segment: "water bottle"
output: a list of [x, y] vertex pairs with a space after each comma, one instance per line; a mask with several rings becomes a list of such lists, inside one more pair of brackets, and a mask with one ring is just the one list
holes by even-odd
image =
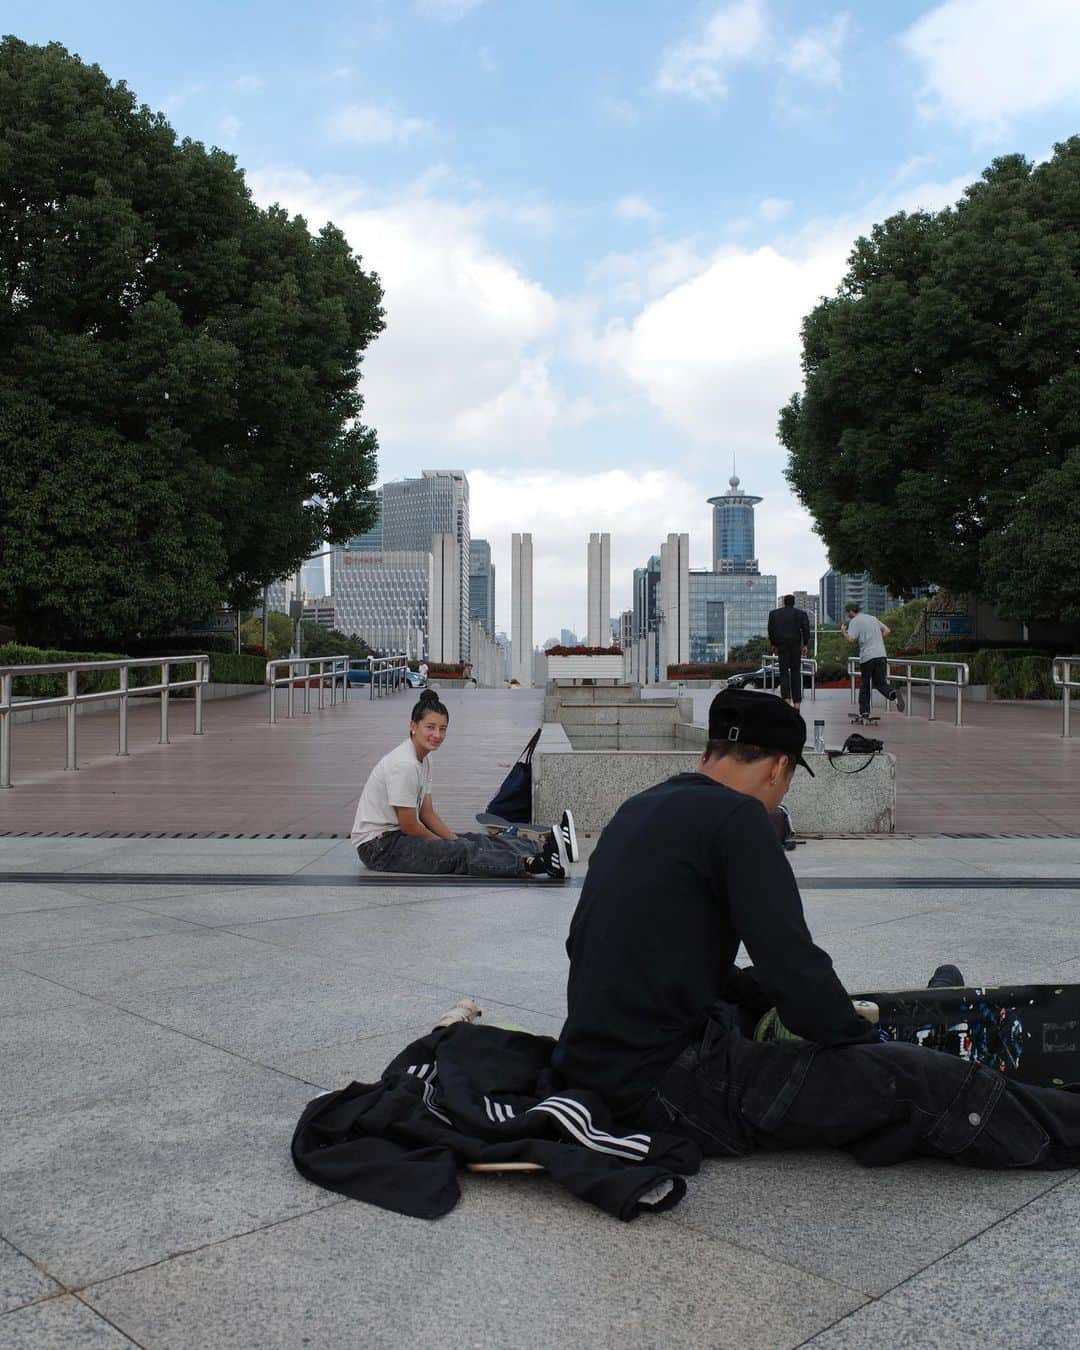
[[815, 720], [814, 725], [814, 751], [817, 753], [825, 753], [825, 725], [824, 720]]

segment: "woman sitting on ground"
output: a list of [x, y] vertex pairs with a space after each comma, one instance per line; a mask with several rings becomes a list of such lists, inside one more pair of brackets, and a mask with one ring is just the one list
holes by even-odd
[[449, 714], [435, 690], [425, 689], [412, 711], [408, 738], [379, 761], [368, 778], [359, 801], [351, 835], [361, 861], [373, 871], [431, 874], [463, 874], [483, 877], [564, 876], [570, 861], [577, 861], [578, 853], [572, 817], [565, 811], [559, 826], [554, 826], [541, 847], [515, 835], [455, 834], [439, 817], [432, 802], [431, 754], [440, 748], [448, 732]]

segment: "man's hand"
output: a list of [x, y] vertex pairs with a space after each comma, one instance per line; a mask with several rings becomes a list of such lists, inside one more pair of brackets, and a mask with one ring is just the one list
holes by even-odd
[[801, 649], [801, 655], [805, 658], [808, 654], [808, 650], [809, 650], [807, 645], [803, 645]]

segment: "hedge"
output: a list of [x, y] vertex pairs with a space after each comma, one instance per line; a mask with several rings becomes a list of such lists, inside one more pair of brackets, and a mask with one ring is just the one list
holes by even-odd
[[265, 681], [267, 658], [258, 656], [245, 654], [210, 652], [209, 657], [210, 668], [209, 677], [212, 682], [235, 684], [253, 684], [262, 685]]
[[[0, 646], [0, 665], [25, 665], [126, 659], [124, 654], [84, 652], [42, 649], [12, 643]], [[215, 682], [242, 684], [263, 684], [265, 679], [266, 658], [211, 651], [209, 655], [209, 679]], [[16, 676], [13, 682], [13, 694], [17, 697], [53, 697], [67, 694], [67, 677], [62, 672], [50, 675]], [[119, 670], [80, 671], [77, 677], [77, 690], [80, 694], [119, 690]], [[160, 683], [160, 667], [151, 665], [129, 670], [129, 688], [134, 689]], [[194, 663], [171, 666], [170, 680], [177, 681], [193, 678]], [[165, 650], [160, 655], [184, 654]], [[192, 692], [178, 691], [178, 695]]]
[[667, 666], [667, 678], [677, 680], [704, 679], [725, 679], [737, 674], [752, 672], [760, 668], [756, 663], [728, 662], [726, 663], [684, 663]]

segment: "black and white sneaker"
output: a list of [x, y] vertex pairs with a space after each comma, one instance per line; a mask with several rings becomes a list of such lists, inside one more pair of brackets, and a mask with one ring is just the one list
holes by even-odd
[[569, 862], [573, 863], [579, 861], [580, 853], [572, 814], [568, 809], [563, 812], [558, 829], [564, 841]]
[[899, 713], [904, 713], [906, 709], [906, 700], [903, 690], [896, 690], [894, 702]]
[[547, 835], [541, 853], [525, 862], [525, 870], [527, 874], [535, 876], [546, 876], [558, 879], [565, 879], [569, 864], [569, 860], [560, 827], [553, 826], [551, 832]]

